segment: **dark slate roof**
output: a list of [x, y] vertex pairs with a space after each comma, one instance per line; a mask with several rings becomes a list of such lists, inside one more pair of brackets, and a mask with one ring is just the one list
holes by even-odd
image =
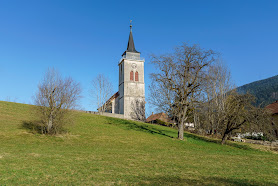
[[273, 114], [278, 114], [278, 100], [273, 103], [266, 106], [267, 110], [268, 108], [272, 113]]
[[133, 38], [132, 31], [131, 29], [128, 42], [127, 49], [126, 51], [129, 52], [134, 52], [138, 53], [138, 51], [136, 51]]
[[127, 51], [128, 52], [141, 53], [139, 52], [135, 49], [135, 47], [132, 33], [132, 28], [131, 30], [132, 26], [130, 26], [130, 31], [128, 43], [127, 48], [127, 50], [122, 54], [125, 55]]

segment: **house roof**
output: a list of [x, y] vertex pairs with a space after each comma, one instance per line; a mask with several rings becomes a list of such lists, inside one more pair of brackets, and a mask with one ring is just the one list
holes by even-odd
[[278, 100], [276, 100], [276, 101], [266, 106], [266, 108], [270, 110], [272, 113], [273, 114], [278, 114]]
[[157, 119], [161, 119], [163, 116], [163, 118], [168, 117], [167, 114], [163, 113], [156, 113], [158, 114], [153, 114], [146, 119], [146, 122], [150, 122], [156, 120]]
[[112, 100], [117, 98], [119, 96], [119, 92], [116, 92], [115, 94], [111, 96], [107, 102], [113, 101]]

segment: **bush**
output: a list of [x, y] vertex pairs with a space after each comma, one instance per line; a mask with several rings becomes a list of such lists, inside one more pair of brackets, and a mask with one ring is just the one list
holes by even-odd
[[35, 97], [35, 103], [37, 106], [35, 110], [38, 117], [39, 123], [36, 122], [38, 127], [40, 128], [41, 133], [50, 134], [55, 134], [63, 132], [63, 127], [67, 124], [72, 122], [70, 110], [75, 108], [80, 97], [81, 91], [80, 84], [76, 82], [70, 78], [62, 78], [57, 71], [53, 69], [49, 69], [45, 75], [44, 79], [38, 86], [38, 90]]
[[269, 141], [269, 140], [266, 136], [260, 135], [256, 135], [258, 136], [251, 135], [253, 136], [246, 136], [246, 139], [258, 140]]
[[156, 124], [169, 127], [173, 127], [176, 125], [168, 122], [161, 121], [163, 120], [156, 119], [155, 122]]

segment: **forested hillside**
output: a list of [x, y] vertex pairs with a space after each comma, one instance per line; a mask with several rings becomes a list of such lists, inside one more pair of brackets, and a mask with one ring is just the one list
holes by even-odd
[[278, 100], [278, 75], [263, 80], [257, 81], [238, 87], [237, 89], [239, 93], [244, 93], [248, 92], [252, 94], [257, 98], [256, 103], [257, 106], [261, 104], [263, 105], [261, 106], [265, 106], [275, 101], [276, 100]]

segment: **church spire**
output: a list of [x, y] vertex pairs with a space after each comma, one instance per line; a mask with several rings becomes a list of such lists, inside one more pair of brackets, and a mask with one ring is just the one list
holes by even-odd
[[131, 52], [138, 53], [140, 52], [136, 51], [133, 38], [132, 31], [132, 25], [130, 20], [130, 31], [128, 43], [127, 48], [128, 49], [124, 52], [126, 53], [127, 52]]

